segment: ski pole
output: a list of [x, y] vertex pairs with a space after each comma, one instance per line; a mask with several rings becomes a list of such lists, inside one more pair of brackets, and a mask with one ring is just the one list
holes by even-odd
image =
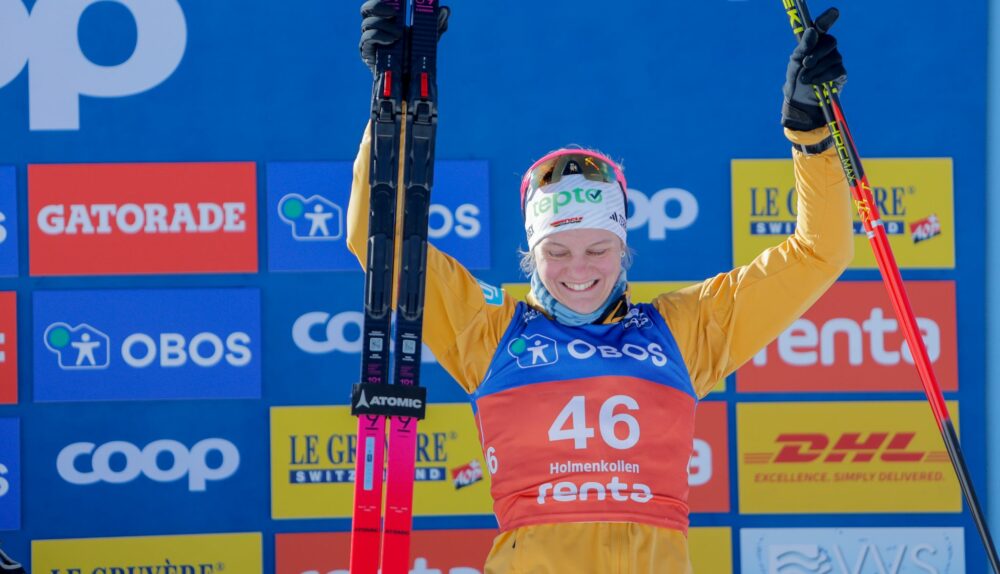
[[[965, 498], [968, 504], [994, 572], [1000, 574], [1000, 561], [973, 485], [945, 399], [938, 383], [890, 245], [857, 150], [846, 120], [834, 82], [813, 86], [832, 137], [865, 231], [875, 255], [877, 263], [897, 317], [901, 325], [933, 414], [938, 426]], [[814, 25], [804, 0], [781, 0], [794, 33], [799, 39], [805, 30]]]

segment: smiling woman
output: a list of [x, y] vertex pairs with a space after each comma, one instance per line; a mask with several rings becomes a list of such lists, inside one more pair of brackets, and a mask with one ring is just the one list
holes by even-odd
[[[825, 33], [836, 15], [819, 16], [820, 28], [810, 28], [790, 61], [783, 122], [793, 150], [798, 205], [795, 231], [782, 244], [759, 254], [751, 263], [646, 302], [632, 301], [626, 277], [630, 259], [626, 233], [627, 184], [620, 166], [605, 155], [585, 149], [563, 149], [545, 155], [524, 173], [519, 194], [528, 249], [522, 253], [522, 265], [531, 279], [531, 291], [523, 302], [480, 283], [455, 259], [429, 245], [427, 259], [424, 340], [442, 366], [471, 396], [492, 481], [491, 492], [500, 529], [483, 571], [488, 574], [515, 572], [691, 572], [687, 539], [689, 475], [698, 400], [791, 324], [833, 283], [854, 256], [849, 193], [816, 101], [797, 89], [802, 81], [836, 81], [845, 73], [833, 38]], [[348, 219], [348, 245], [363, 264], [367, 260], [371, 131], [364, 136], [355, 165]], [[373, 53], [372, 44], [396, 42], [401, 29], [375, 0], [364, 7], [362, 54]]]

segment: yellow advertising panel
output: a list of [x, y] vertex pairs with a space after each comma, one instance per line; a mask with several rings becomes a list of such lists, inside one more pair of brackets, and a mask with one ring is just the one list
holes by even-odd
[[[955, 475], [936, 424], [925, 401], [908, 402], [743, 403], [737, 405], [740, 512], [746, 514], [775, 513], [826, 513], [961, 512], [961, 495]], [[957, 425], [958, 403], [949, 402], [949, 409]]]
[[[953, 198], [953, 167], [951, 158], [915, 158], [911, 159], [864, 159], [864, 166], [895, 257], [900, 268], [916, 268], [949, 269], [955, 267], [955, 228]], [[732, 160], [733, 243], [735, 265], [746, 265], [763, 250], [778, 244], [794, 231], [796, 215], [795, 186], [791, 159], [785, 160]], [[871, 247], [854, 210], [855, 257], [850, 269], [869, 269], [877, 267]]]
[[[650, 282], [633, 282], [629, 281], [631, 301], [636, 302], [649, 302], [661, 294], [674, 291], [694, 284], [694, 281]], [[504, 283], [500, 287], [516, 300], [524, 300], [530, 289], [530, 283]], [[713, 388], [712, 392], [723, 392], [726, 388], [726, 383], [723, 379]]]
[[727, 527], [699, 527], [689, 529], [689, 545], [692, 564], [694, 572], [718, 574], [731, 574], [733, 570], [731, 539], [732, 541], [731, 529]]
[[50, 540], [36, 540], [32, 542], [32, 571], [49, 573], [138, 572], [189, 572], [201, 574], [219, 574], [223, 573], [262, 574], [262, 540], [260, 532], [259, 533], [222, 534]]
[[[271, 471], [272, 517], [276, 519], [309, 518], [350, 518], [353, 508], [353, 487], [357, 434], [357, 419], [351, 415], [347, 406], [324, 407], [271, 407]], [[414, 516], [492, 514], [492, 500], [489, 494], [489, 481], [471, 408], [468, 404], [427, 404], [427, 418], [419, 423], [414, 493]]]

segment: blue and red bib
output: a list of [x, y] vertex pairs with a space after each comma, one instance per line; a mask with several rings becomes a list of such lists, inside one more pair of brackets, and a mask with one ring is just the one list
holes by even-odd
[[562, 326], [520, 302], [491, 363], [485, 379], [472, 397], [487, 464], [491, 472], [494, 509], [502, 531], [533, 524], [568, 522], [638, 522], [686, 532], [688, 523], [688, 491], [687, 468], [692, 449], [697, 399], [676, 342], [659, 312], [649, 304], [633, 305], [624, 320], [610, 325]]

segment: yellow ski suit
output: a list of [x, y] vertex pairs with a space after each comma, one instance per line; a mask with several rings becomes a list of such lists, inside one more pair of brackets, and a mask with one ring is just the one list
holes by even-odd
[[[798, 202], [796, 233], [748, 264], [679, 291], [659, 295], [651, 303], [662, 316], [684, 361], [694, 393], [699, 399], [800, 317], [839, 276], [853, 258], [853, 244], [850, 193], [834, 149], [810, 157], [793, 150]], [[687, 508], [686, 489], [671, 501], [681, 509], [685, 526], [672, 528], [642, 522], [614, 520], [563, 521], [520, 525], [505, 530], [504, 523], [484, 566], [486, 574], [517, 573], [691, 573], [686, 530]], [[489, 304], [478, 281], [454, 259], [431, 246], [428, 252], [424, 339], [446, 371], [471, 395], [480, 386], [515, 313], [516, 302], [504, 294], [502, 304]], [[364, 266], [366, 258], [370, 131], [365, 132], [356, 161], [348, 218], [348, 246]], [[785, 132], [793, 143], [816, 144], [828, 134], [825, 127], [809, 132]], [[686, 455], [681, 466], [673, 471], [678, 476], [686, 476]]]

